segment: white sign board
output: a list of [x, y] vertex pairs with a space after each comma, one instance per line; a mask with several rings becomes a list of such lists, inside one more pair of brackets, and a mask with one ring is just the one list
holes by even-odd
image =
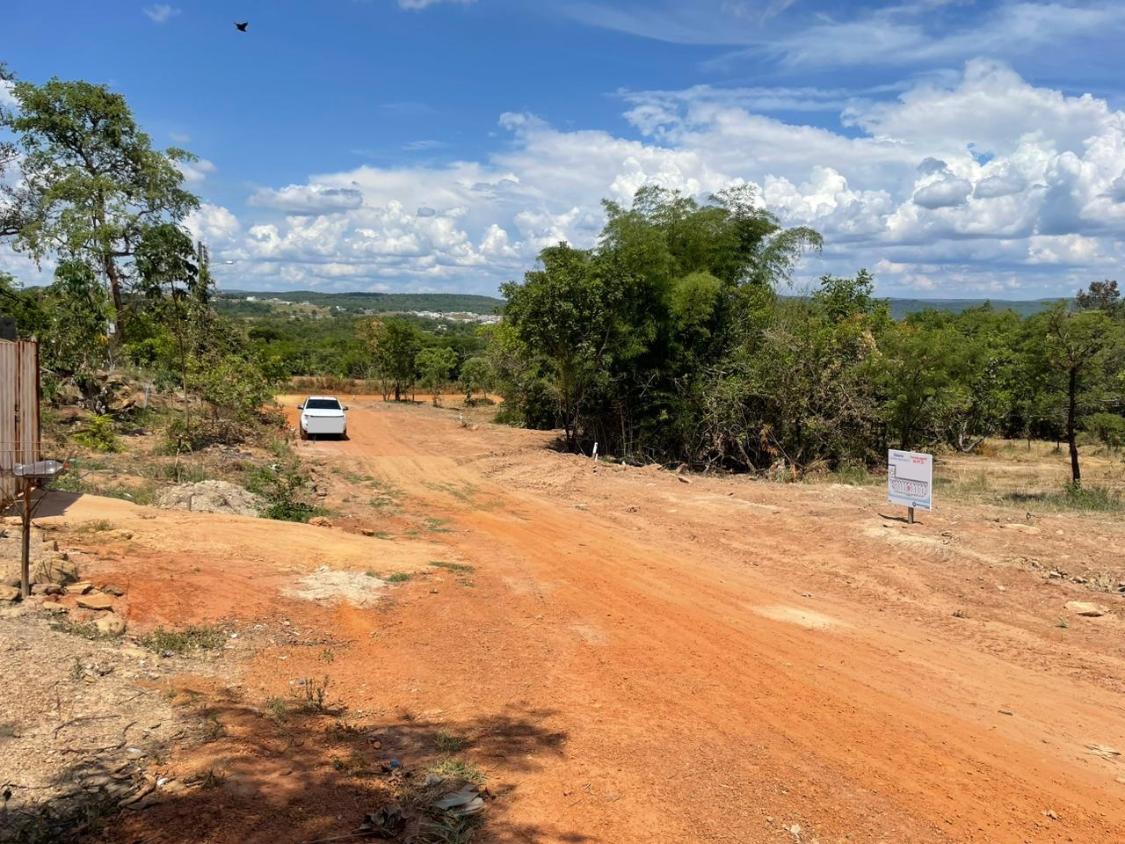
[[889, 450], [888, 455], [888, 498], [890, 502], [910, 507], [928, 510], [932, 510], [932, 479], [933, 457], [929, 454], [895, 450]]

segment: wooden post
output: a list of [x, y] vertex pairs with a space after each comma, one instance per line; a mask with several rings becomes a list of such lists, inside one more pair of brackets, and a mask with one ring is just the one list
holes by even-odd
[[908, 509], [908, 524], [915, 524], [915, 508], [911, 505]]
[[22, 546], [21, 567], [21, 596], [26, 599], [30, 596], [30, 552], [31, 518], [32, 511], [31, 504], [31, 496], [32, 480], [24, 477], [23, 482]]

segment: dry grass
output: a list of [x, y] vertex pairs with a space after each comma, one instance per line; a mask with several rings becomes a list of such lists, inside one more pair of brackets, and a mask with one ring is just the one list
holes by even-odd
[[935, 467], [935, 493], [962, 501], [1013, 506], [1028, 509], [1113, 511], [1122, 507], [1125, 499], [1125, 460], [1120, 453], [1112, 453], [1102, 447], [1089, 445], [1080, 447], [1080, 458], [1083, 477], [1083, 490], [1077, 494], [1067, 489], [1071, 479], [1069, 458], [1065, 445], [1059, 450], [1053, 442], [1023, 441], [991, 440], [984, 444], [980, 454], [939, 454]]

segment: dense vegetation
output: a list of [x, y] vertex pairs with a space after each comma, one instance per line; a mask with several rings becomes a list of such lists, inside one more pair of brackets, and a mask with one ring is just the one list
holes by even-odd
[[1028, 317], [986, 306], [955, 312], [932, 310], [893, 320], [886, 303], [873, 297], [873, 278], [863, 269], [853, 278], [824, 277], [808, 298], [784, 298], [776, 292], [802, 250], [819, 245], [815, 232], [785, 229], [744, 190], [700, 202], [657, 188], [644, 188], [629, 209], [607, 204], [608, 221], [596, 248], [580, 251], [564, 244], [544, 250], [541, 267], [503, 289], [509, 305], [489, 351], [509, 412], [526, 425], [562, 426], [570, 448], [588, 450], [596, 440], [603, 451], [634, 460], [674, 460], [697, 466], [798, 471], [810, 468], [882, 463], [886, 447], [974, 449], [988, 435], [1049, 438], [1069, 442], [1074, 483], [1080, 482], [1077, 439], [1083, 429], [1112, 445], [1125, 433], [1125, 312], [1115, 282], [1095, 282], [1071, 304], [1059, 303]]

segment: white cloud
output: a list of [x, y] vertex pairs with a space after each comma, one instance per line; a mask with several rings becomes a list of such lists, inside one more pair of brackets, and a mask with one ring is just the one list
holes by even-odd
[[156, 4], [142, 8], [143, 13], [158, 25], [166, 23], [172, 18], [181, 14], [182, 10], [167, 4]]
[[181, 161], [176, 163], [189, 186], [196, 187], [207, 178], [208, 175], [214, 173], [217, 169], [213, 162], [203, 158], [192, 161]]
[[398, 0], [399, 7], [408, 10], [421, 10], [443, 3], [450, 3], [462, 5], [469, 5], [477, 1], [475, 0]]
[[499, 282], [521, 275], [542, 248], [562, 240], [593, 246], [603, 221], [602, 198], [626, 203], [642, 185], [660, 184], [700, 197], [734, 184], [751, 184], [786, 225], [812, 225], [827, 237], [824, 257], [807, 263], [804, 273], [853, 272], [862, 265], [881, 267], [880, 289], [897, 292], [927, 291], [937, 295], [1041, 295], [1072, 290], [1087, 276], [1111, 275], [1125, 235], [1125, 116], [1101, 99], [1032, 86], [1003, 64], [973, 61], [954, 77], [906, 85], [896, 99], [880, 102], [848, 101], [844, 132], [783, 121], [752, 110], [760, 91], [631, 92], [625, 96], [627, 115], [638, 137], [626, 138], [598, 130], [561, 130], [532, 115], [510, 112], [499, 119], [508, 136], [498, 151], [480, 160], [389, 168], [364, 166], [343, 172], [312, 174], [306, 184], [259, 190], [251, 196], [248, 224], [216, 216], [210, 223], [245, 277], [240, 283], [470, 288], [490, 292]]
[[187, 216], [185, 224], [194, 238], [204, 240], [210, 244], [214, 252], [231, 247], [241, 231], [241, 226], [235, 215], [226, 208], [208, 203], [202, 203], [199, 208]]
[[919, 187], [913, 195], [913, 203], [928, 209], [934, 209], [959, 206], [965, 203], [969, 195], [973, 190], [973, 186], [968, 180], [949, 175], [927, 183]]
[[250, 197], [249, 203], [254, 206], [270, 208], [297, 215], [314, 215], [352, 210], [360, 207], [363, 203], [363, 193], [353, 187], [332, 187], [314, 184], [305, 186], [291, 185], [275, 190], [262, 187]]
[[1111, 38], [1125, 29], [1125, 8], [1120, 3], [1100, 2], [1084, 4], [1029, 0], [1008, 0], [981, 6], [949, 0], [912, 0], [868, 6], [840, 3], [821, 13], [780, 15], [791, 4], [784, 2], [750, 4], [728, 0], [697, 0], [691, 4], [669, 0], [588, 0], [561, 5], [560, 13], [587, 24], [645, 38], [680, 44], [726, 46], [740, 48], [708, 63], [713, 68], [766, 57], [792, 67], [827, 67], [857, 65], [910, 66], [961, 61], [979, 55], [1010, 57], [1031, 54], [1069, 39], [1096, 37]]

